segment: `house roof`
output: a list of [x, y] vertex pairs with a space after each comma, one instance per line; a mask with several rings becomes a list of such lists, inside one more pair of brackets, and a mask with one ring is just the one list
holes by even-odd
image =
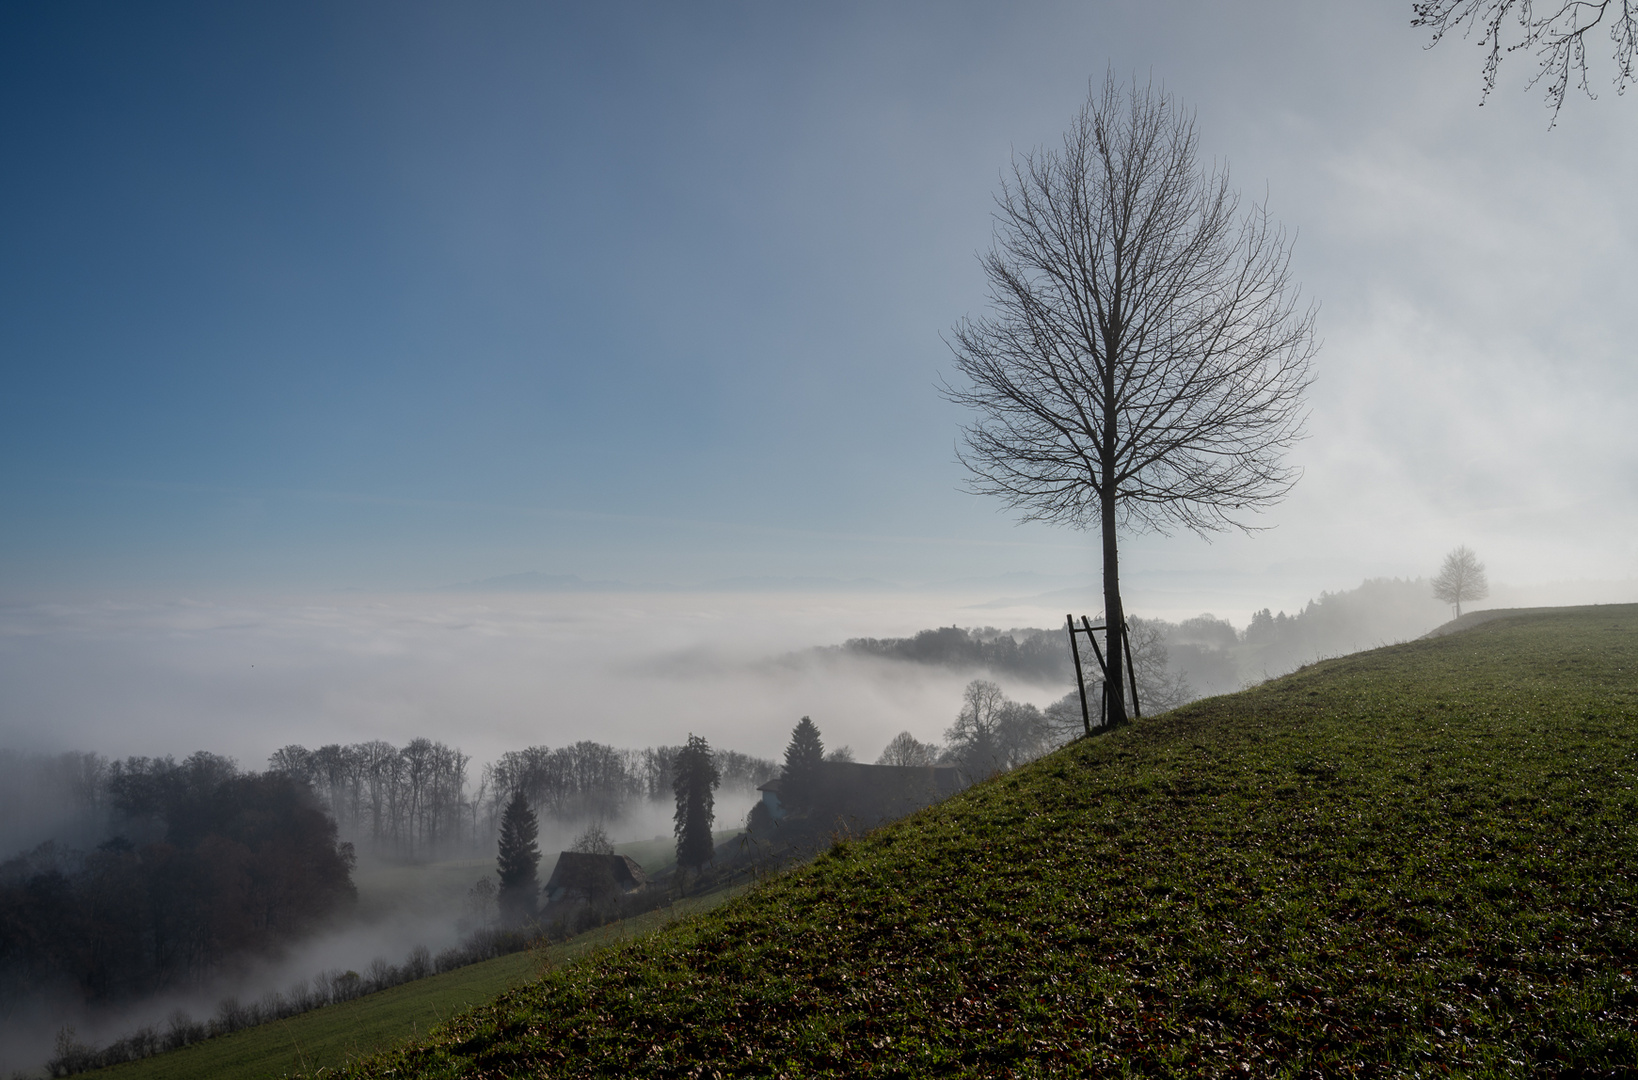
[[[890, 818], [939, 800], [966, 786], [959, 769], [949, 766], [896, 766], [827, 761], [820, 763], [816, 779], [816, 795], [820, 800], [856, 808]], [[776, 778], [759, 786], [758, 791], [773, 793], [776, 798], [782, 793], [782, 778]]]
[[629, 891], [647, 885], [648, 879], [641, 866], [628, 856], [616, 854], [597, 854], [568, 851], [562, 851], [550, 879], [545, 886], [546, 891], [564, 890], [573, 892], [606, 889], [610, 884], [623, 891]]
[[[962, 785], [958, 769], [953, 766], [901, 766], [829, 761], [819, 763], [819, 775], [823, 784], [848, 783], [889, 784], [908, 780], [933, 782], [941, 790], [957, 791]], [[781, 789], [783, 777], [776, 777], [758, 786], [757, 791], [771, 791], [777, 794]]]

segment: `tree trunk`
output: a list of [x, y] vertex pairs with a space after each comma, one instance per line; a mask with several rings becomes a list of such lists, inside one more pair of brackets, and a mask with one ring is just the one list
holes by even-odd
[[1109, 491], [1102, 496], [1101, 521], [1103, 548], [1103, 573], [1104, 605], [1107, 642], [1106, 661], [1108, 665], [1106, 680], [1108, 703], [1107, 724], [1112, 727], [1126, 723], [1123, 636], [1120, 629], [1125, 621], [1119, 586], [1118, 556], [1115, 507], [1113, 492]]

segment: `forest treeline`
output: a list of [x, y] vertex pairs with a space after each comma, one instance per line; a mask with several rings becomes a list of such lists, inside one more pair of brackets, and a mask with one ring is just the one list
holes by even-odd
[[[667, 803], [672, 797], [672, 763], [680, 747], [661, 746], [632, 751], [585, 740], [563, 747], [536, 746], [509, 752], [476, 770], [469, 755], [442, 742], [419, 737], [400, 747], [380, 740], [311, 749], [291, 744], [272, 753], [267, 770], [296, 780], [335, 821], [341, 838], [354, 844], [359, 853], [394, 860], [418, 860], [490, 849], [503, 806], [514, 790], [523, 790], [536, 813], [568, 830], [587, 822], [616, 823], [648, 802]], [[89, 751], [44, 755], [0, 751], [0, 857], [51, 840], [60, 848], [91, 848], [132, 825], [119, 793], [133, 790], [133, 777], [164, 766], [170, 759], [111, 760]], [[715, 757], [725, 791], [751, 790], [779, 773], [776, 762], [730, 750], [716, 750]], [[232, 762], [204, 755], [229, 767]]]
[[967, 629], [951, 626], [921, 631], [908, 638], [858, 638], [847, 640], [841, 648], [847, 653], [884, 659], [965, 669], [980, 668], [1033, 681], [1058, 683], [1075, 677], [1063, 632], [1034, 629], [1016, 629], [1003, 632], [990, 628]]
[[[1435, 598], [1426, 579], [1369, 579], [1356, 589], [1320, 595], [1292, 614], [1262, 608], [1243, 629], [1208, 613], [1178, 622], [1129, 616], [1141, 697], [1156, 704], [1175, 705], [1196, 697], [1227, 692], [1289, 672], [1315, 660], [1420, 636], [1449, 618], [1446, 606]], [[950, 627], [922, 631], [908, 638], [851, 638], [839, 650], [851, 655], [977, 671], [1054, 687], [1073, 685], [1074, 673], [1065, 630], [970, 628]]]
[[[286, 746], [271, 755], [270, 768], [303, 781], [336, 820], [343, 835], [371, 854], [403, 859], [429, 858], [463, 851], [488, 850], [496, 836], [502, 811], [514, 792], [522, 791], [536, 814], [567, 829], [588, 822], [616, 823], [647, 802], [667, 803], [672, 799], [673, 763], [681, 747], [662, 746], [630, 751], [587, 740], [561, 747], [535, 746], [505, 753], [482, 768], [474, 785], [469, 778], [470, 759], [459, 750], [429, 739], [415, 739], [400, 749], [381, 741], [307, 749], [299, 745]], [[752, 789], [779, 772], [775, 762], [724, 749], [715, 754], [725, 789]]]
[[[242, 771], [231, 759], [200, 751], [180, 762], [168, 757], [110, 760], [89, 752], [40, 756], [0, 750], [0, 810], [13, 822], [29, 819], [27, 800], [35, 800], [30, 848], [0, 863], [0, 1016], [28, 995], [58, 991], [92, 1002], [122, 999], [206, 980], [235, 955], [270, 953], [345, 908], [354, 894], [350, 876], [357, 848], [388, 859], [417, 859], [492, 851], [498, 817], [513, 792], [520, 791], [544, 818], [571, 828], [588, 821], [613, 823], [652, 800], [670, 803], [677, 746], [625, 751], [590, 741], [509, 752], [482, 768], [474, 786], [470, 756], [441, 742], [419, 738], [399, 748], [383, 741], [277, 750], [263, 773]], [[776, 763], [730, 750], [714, 754], [724, 787], [753, 789], [779, 772]]]
[[352, 899], [353, 847], [338, 838], [335, 824], [297, 779], [277, 773], [243, 773], [228, 759], [200, 751], [184, 760], [136, 758], [104, 764], [90, 796], [102, 804], [113, 832], [89, 852], [50, 841], [0, 864], [0, 1011], [7, 1011], [26, 995], [63, 990], [91, 1001], [123, 998], [202, 980], [234, 954], [267, 952], [302, 935]]

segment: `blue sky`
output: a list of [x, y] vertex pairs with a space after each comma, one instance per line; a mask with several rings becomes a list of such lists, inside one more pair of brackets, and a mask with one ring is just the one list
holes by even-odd
[[1044, 583], [1095, 576], [1093, 545], [1082, 535], [1015, 525], [993, 505], [964, 494], [952, 450], [961, 415], [938, 395], [948, 326], [984, 306], [976, 253], [988, 244], [990, 199], [1009, 154], [1053, 139], [1104, 71], [1156, 79], [1199, 109], [1205, 153], [1231, 160], [1236, 183], [1299, 233], [1295, 270], [1323, 312], [1311, 439], [1297, 450], [1305, 481], [1253, 539], [1137, 538], [1127, 549], [1137, 597], [1199, 596], [1201, 610], [1259, 594], [1277, 607], [1372, 575], [1429, 573], [1447, 548], [1468, 542], [1509, 582], [1638, 577], [1631, 408], [1638, 107], [1612, 93], [1571, 102], [1555, 131], [1517, 60], [1481, 110], [1477, 50], [1457, 40], [1428, 52], [1404, 5], [1267, 4], [166, 5], [8, 4], [0, 18], [0, 499], [0, 597], [224, 591], [415, 590], [527, 571], [665, 586], [739, 577], [873, 579], [909, 586], [1029, 572]]

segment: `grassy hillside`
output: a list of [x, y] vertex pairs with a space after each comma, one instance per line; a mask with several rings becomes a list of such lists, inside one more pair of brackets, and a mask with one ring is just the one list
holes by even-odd
[[113, 1080], [203, 1080], [274, 1077], [338, 1066], [353, 1058], [391, 1046], [404, 1039], [425, 1032], [461, 1010], [483, 1002], [539, 973], [542, 958], [527, 952], [499, 958], [280, 1021], [249, 1028], [154, 1057], [83, 1074]]
[[716, 906], [738, 890], [682, 901], [668, 909], [652, 912], [622, 923], [600, 928], [544, 950], [501, 957], [273, 1023], [247, 1029], [144, 1060], [86, 1073], [101, 1080], [261, 1080], [308, 1072], [332, 1072], [349, 1061], [424, 1033], [459, 1011], [486, 1002], [511, 987], [607, 946], [655, 929], [684, 916]]
[[1638, 608], [1626, 606], [1503, 618], [1461, 633], [1326, 662], [1245, 693], [1198, 702], [1169, 716], [1075, 746], [820, 858], [682, 926], [558, 971], [446, 1024], [429, 1038], [355, 1066], [353, 1076], [614, 1076], [1381, 1075], [1621, 1075], [1638, 1063], [1635, 917], [1638, 913]]

